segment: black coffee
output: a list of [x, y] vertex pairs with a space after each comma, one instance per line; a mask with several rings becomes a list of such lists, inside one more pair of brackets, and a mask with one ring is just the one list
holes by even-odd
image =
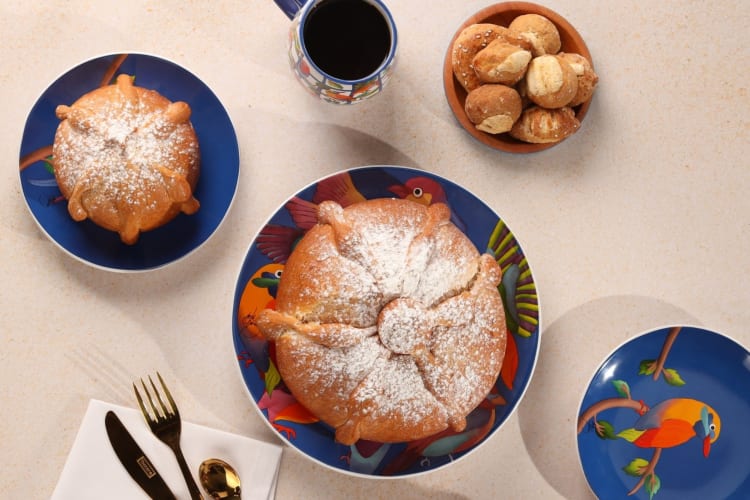
[[345, 80], [356, 80], [371, 75], [386, 58], [390, 50], [391, 38], [389, 27], [383, 15], [376, 7], [363, 0], [324, 0], [309, 12], [303, 28], [303, 38], [311, 59], [320, 69], [331, 76]]

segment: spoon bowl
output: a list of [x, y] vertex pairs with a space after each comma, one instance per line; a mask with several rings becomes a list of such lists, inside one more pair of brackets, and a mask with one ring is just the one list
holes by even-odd
[[213, 500], [227, 500], [231, 499], [238, 500], [241, 498], [240, 478], [232, 466], [220, 459], [212, 458], [203, 461], [199, 467], [199, 478], [203, 487]]

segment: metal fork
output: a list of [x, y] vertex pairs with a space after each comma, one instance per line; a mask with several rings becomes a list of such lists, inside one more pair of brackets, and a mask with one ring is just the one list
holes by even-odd
[[140, 381], [147, 398], [150, 410], [146, 406], [135, 383], [133, 383], [133, 389], [145, 419], [154, 435], [171, 448], [175, 455], [193, 500], [203, 500], [202, 496], [186, 462], [180, 446], [181, 420], [178, 409], [169, 391], [160, 374], [156, 372], [169, 405], [169, 409], [160, 396], [159, 392], [150, 375], [148, 378], [161, 411], [155, 405], [148, 387], [141, 378]]

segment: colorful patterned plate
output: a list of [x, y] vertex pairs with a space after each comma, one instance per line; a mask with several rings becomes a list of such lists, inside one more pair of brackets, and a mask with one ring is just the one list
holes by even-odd
[[426, 203], [444, 201], [451, 207], [455, 224], [462, 229], [480, 250], [493, 252], [504, 271], [503, 282], [500, 287], [508, 319], [508, 350], [502, 372], [489, 396], [467, 419], [469, 423], [465, 432], [429, 438], [408, 443], [386, 444], [360, 441], [350, 447], [336, 443], [332, 429], [317, 420], [298, 404], [286, 388], [274, 364], [273, 351], [257, 330], [254, 320], [261, 309], [273, 306], [278, 280], [292, 245], [304, 232], [295, 222], [286, 204], [273, 215], [250, 245], [236, 285], [232, 320], [234, 345], [241, 374], [252, 399], [263, 418], [290, 446], [318, 463], [336, 470], [360, 476], [392, 477], [417, 474], [441, 468], [474, 450], [505, 422], [516, 408], [531, 379], [538, 353], [540, 317], [535, 283], [522, 249], [503, 221], [487, 206], [463, 188], [445, 179], [423, 171], [393, 166], [370, 166], [340, 172], [320, 180], [299, 192], [293, 197], [317, 203], [330, 198], [346, 205], [347, 194], [357, 191], [367, 199], [398, 196]]
[[615, 350], [598, 369], [584, 395], [580, 407], [577, 424], [579, 457], [587, 480], [597, 497], [610, 499], [742, 499], [750, 497], [750, 352], [726, 336], [697, 327], [673, 326], [648, 332], [632, 339]]
[[[92, 266], [113, 271], [143, 271], [158, 268], [181, 259], [205, 243], [221, 224], [233, 201], [239, 177], [239, 151], [234, 128], [226, 111], [216, 96], [201, 80], [177, 64], [154, 56], [141, 54], [112, 55], [98, 57], [82, 63], [62, 75], [47, 88], [32, 108], [26, 122], [20, 152], [20, 180], [27, 205], [43, 232], [66, 253]], [[111, 80], [112, 76], [121, 73], [135, 75], [137, 85], [155, 90], [173, 101], [180, 100], [187, 102], [192, 108], [191, 121], [197, 133], [201, 150], [202, 172], [194, 194], [201, 204], [200, 210], [192, 216], [180, 215], [165, 226], [142, 234], [135, 245], [129, 246], [122, 243], [116, 233], [105, 230], [87, 220], [80, 223], [71, 220], [47, 160], [59, 121], [54, 114], [58, 104], [71, 104], [84, 94]]]

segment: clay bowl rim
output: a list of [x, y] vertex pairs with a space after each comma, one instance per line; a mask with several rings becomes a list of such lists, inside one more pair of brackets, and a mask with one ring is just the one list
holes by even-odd
[[[506, 26], [516, 17], [523, 14], [537, 14], [547, 17], [558, 29], [561, 39], [561, 52], [575, 52], [587, 58], [593, 67], [594, 63], [586, 43], [578, 32], [565, 18], [548, 8], [531, 2], [502, 2], [487, 6], [466, 19], [451, 38], [444, 60], [443, 75], [444, 90], [449, 105], [460, 125], [473, 137], [489, 147], [506, 152], [515, 153], [531, 153], [547, 150], [565, 141], [537, 144], [520, 141], [511, 137], [506, 133], [495, 135], [479, 131], [466, 115], [464, 108], [467, 93], [455, 77], [452, 68], [452, 50], [454, 42], [463, 29], [473, 24], [488, 23]], [[588, 111], [592, 98], [573, 108], [577, 118], [582, 123]]]

